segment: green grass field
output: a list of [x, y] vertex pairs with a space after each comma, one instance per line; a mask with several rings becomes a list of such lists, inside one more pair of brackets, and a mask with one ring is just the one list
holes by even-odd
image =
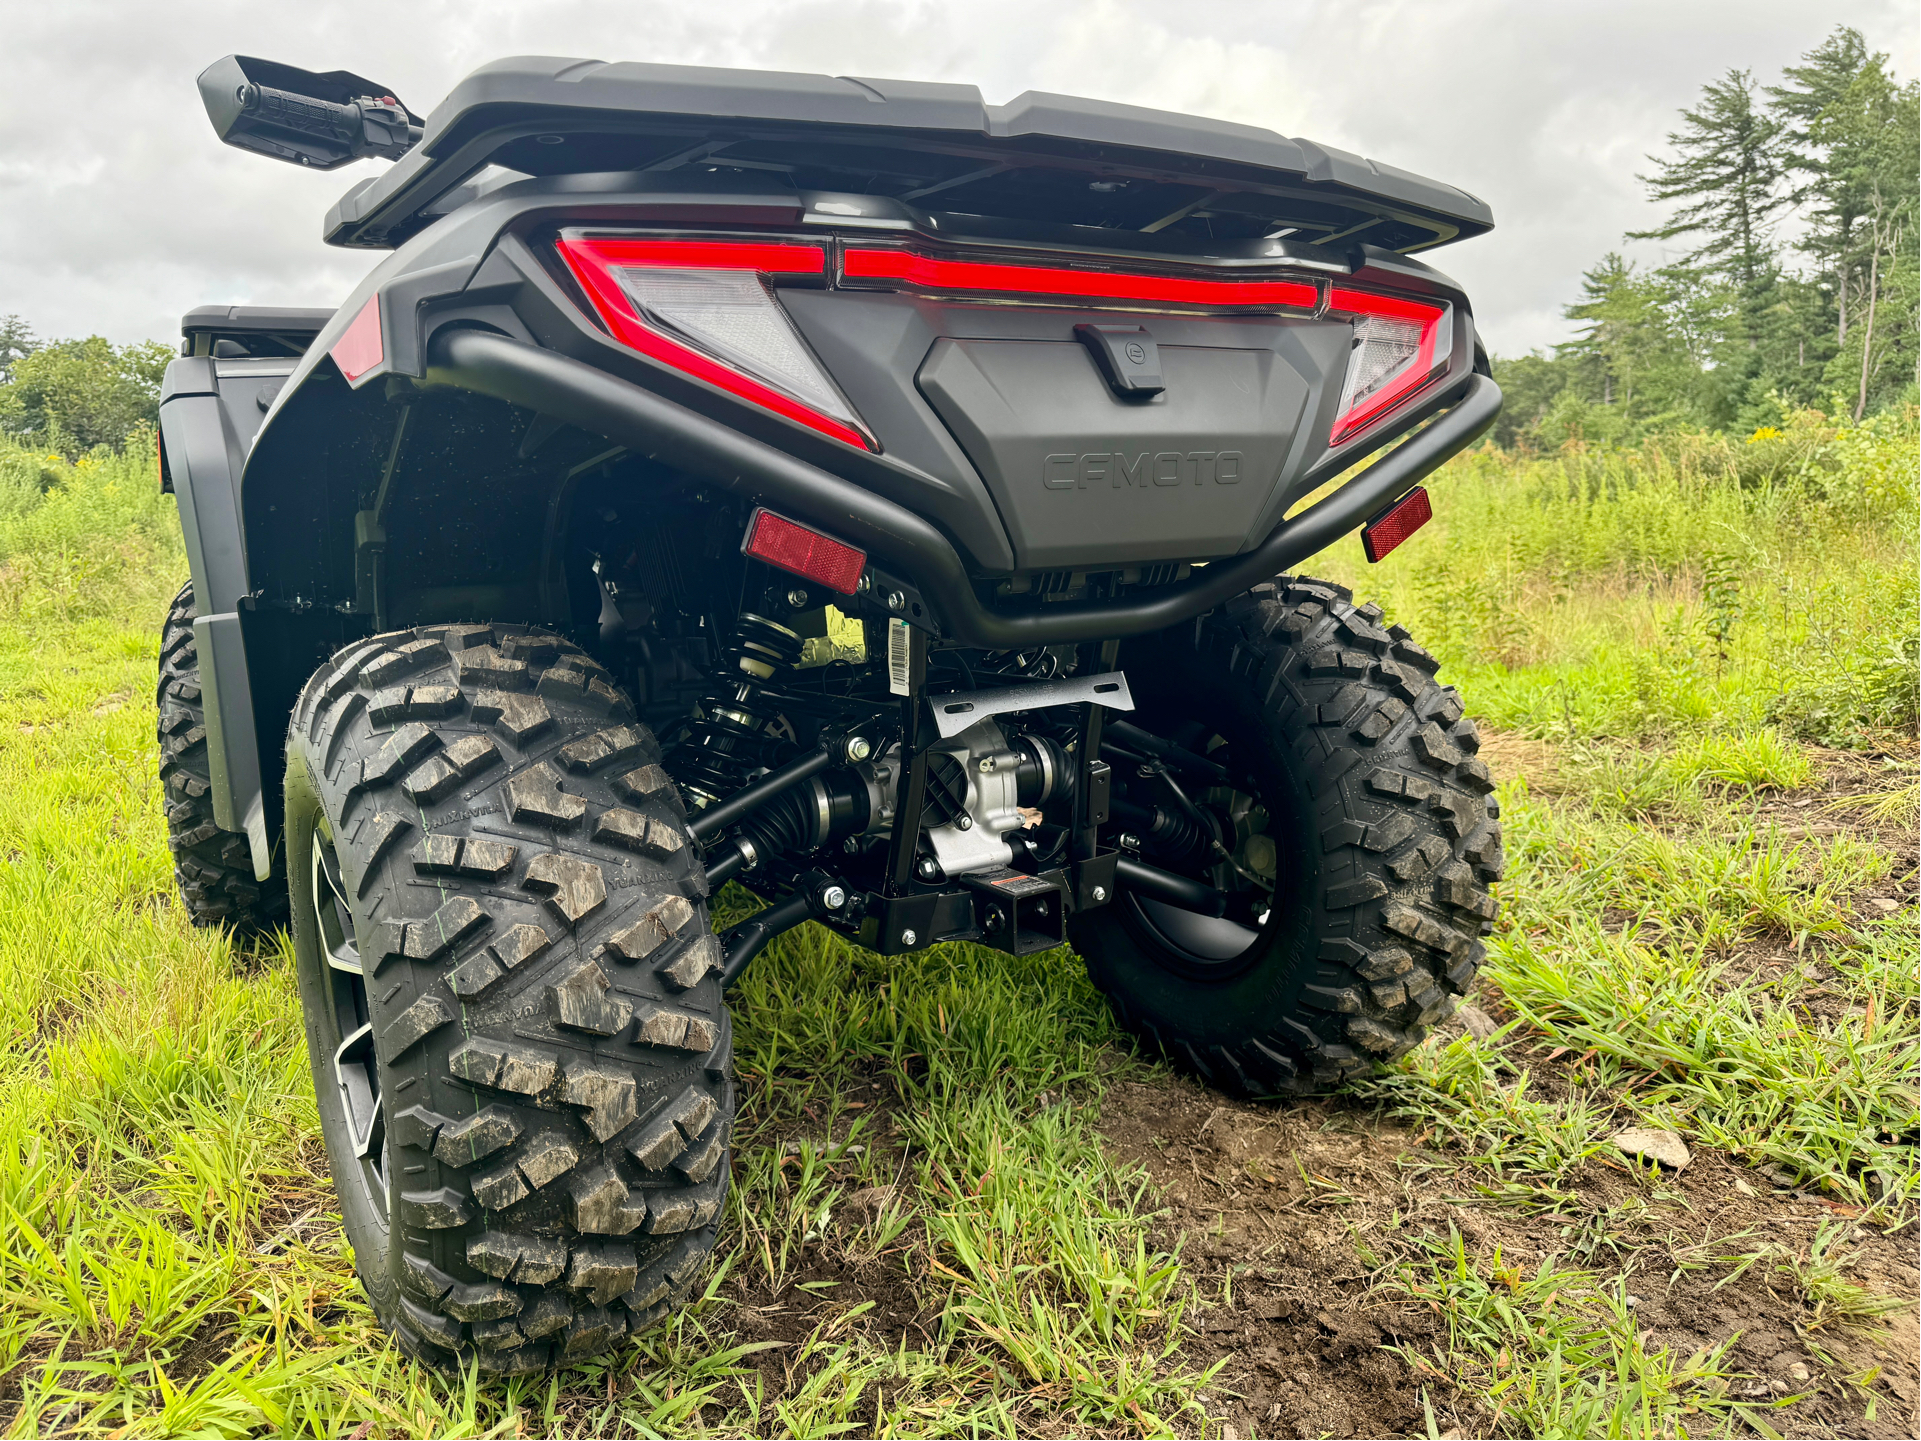
[[[0, 1182], [0, 1424], [8, 1435], [1915, 1435], [1917, 1118], [1915, 417], [1836, 431], [1807, 416], [1778, 436], [1670, 440], [1631, 454], [1469, 455], [1433, 481], [1437, 522], [1376, 570], [1349, 543], [1309, 569], [1355, 585], [1434, 648], [1488, 730], [1513, 857], [1475, 1011], [1349, 1095], [1274, 1106], [1226, 1101], [1133, 1055], [1069, 952], [1016, 960], [959, 946], [885, 962], [809, 926], [756, 962], [734, 997], [743, 1100], [730, 1213], [704, 1300], [607, 1363], [514, 1383], [428, 1373], [389, 1349], [360, 1298], [334, 1215], [285, 948], [248, 952], [188, 926], [175, 898], [156, 782], [152, 703], [159, 619], [185, 571], [170, 500], [156, 495], [149, 448], [78, 464], [0, 450]], [[1695, 1156], [1679, 1174], [1632, 1163], [1608, 1139], [1628, 1124], [1676, 1130]]]

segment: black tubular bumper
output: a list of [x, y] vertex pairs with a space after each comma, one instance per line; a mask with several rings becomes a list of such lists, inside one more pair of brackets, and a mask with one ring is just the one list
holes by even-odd
[[563, 355], [489, 332], [450, 328], [432, 340], [425, 380], [507, 401], [599, 435], [731, 492], [769, 505], [861, 546], [917, 585], [934, 606], [946, 634], [966, 645], [995, 649], [1134, 636], [1176, 625], [1325, 549], [1484, 434], [1502, 409], [1500, 388], [1487, 376], [1470, 376], [1453, 406], [1325, 499], [1278, 525], [1256, 549], [1201, 567], [1192, 578], [1128, 600], [1047, 606], [1044, 610], [1002, 613], [981, 602], [956, 547], [931, 523], [900, 505], [615, 376]]

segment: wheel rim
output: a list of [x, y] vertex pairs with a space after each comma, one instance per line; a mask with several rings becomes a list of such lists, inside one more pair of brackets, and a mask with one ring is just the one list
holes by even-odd
[[[1152, 942], [1161, 964], [1180, 973], [1211, 980], [1225, 980], [1240, 973], [1257, 958], [1272, 913], [1271, 897], [1243, 897], [1243, 916], [1210, 917], [1128, 891], [1125, 896], [1126, 912]], [[1223, 823], [1220, 805], [1210, 800], [1202, 807], [1213, 815], [1217, 827]], [[1233, 808], [1245, 811], [1260, 803], [1257, 797], [1233, 794], [1246, 805]], [[1195, 749], [1205, 752], [1226, 738], [1215, 735]], [[1180, 866], [1184, 874], [1192, 867]]]
[[349, 1142], [371, 1205], [384, 1221], [387, 1215], [386, 1126], [364, 972], [337, 857], [329, 838], [316, 826], [310, 856], [313, 904], [336, 1042], [333, 1052], [333, 1071], [347, 1125]]
[[1213, 969], [1233, 966], [1251, 953], [1263, 932], [1226, 917], [1210, 917], [1129, 893], [1129, 899], [1138, 917], [1162, 946], [1191, 965]]

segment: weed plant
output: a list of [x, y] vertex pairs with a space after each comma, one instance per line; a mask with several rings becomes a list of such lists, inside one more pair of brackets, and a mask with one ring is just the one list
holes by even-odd
[[1487, 722], [1536, 736], [1641, 740], [1778, 725], [1794, 736], [1838, 744], [1871, 742], [1876, 730], [1912, 728], [1916, 719], [1918, 614], [1913, 578], [1917, 523], [1916, 418], [1911, 410], [1843, 429], [1810, 412], [1793, 417], [1786, 430], [1748, 438], [1686, 435], [1653, 438], [1633, 452], [1571, 447], [1549, 459], [1484, 447], [1455, 462], [1429, 483], [1437, 519], [1419, 538], [1379, 567], [1366, 567], [1356, 541], [1345, 542], [1313, 568], [1360, 585], [1439, 655]]

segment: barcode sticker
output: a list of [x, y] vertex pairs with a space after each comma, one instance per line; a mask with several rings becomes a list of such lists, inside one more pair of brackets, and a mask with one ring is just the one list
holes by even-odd
[[910, 651], [911, 635], [908, 623], [900, 619], [890, 619], [888, 623], [888, 636], [887, 651], [890, 691], [893, 695], [906, 696], [910, 693]]

